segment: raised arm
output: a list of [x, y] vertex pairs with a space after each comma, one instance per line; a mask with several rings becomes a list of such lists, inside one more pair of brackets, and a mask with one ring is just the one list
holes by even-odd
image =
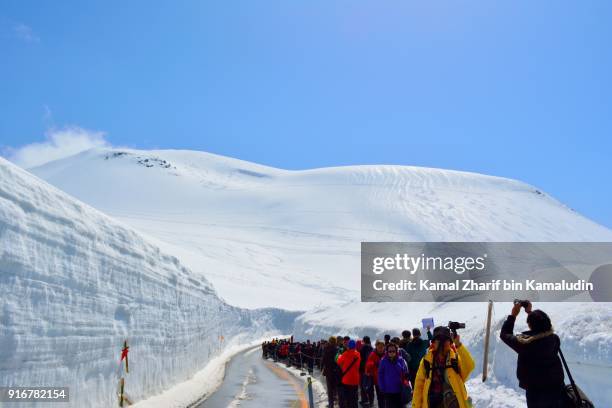
[[466, 381], [471, 373], [475, 367], [475, 363], [471, 354], [467, 348], [463, 344], [459, 343], [457, 347], [457, 351], [459, 358], [459, 365], [460, 375], [464, 383]]
[[516, 317], [520, 311], [521, 305], [519, 304], [515, 304], [510, 315], [507, 318], [502, 327], [500, 335], [501, 340], [518, 353], [522, 351], [524, 347], [524, 345], [518, 341], [516, 337], [513, 332]]

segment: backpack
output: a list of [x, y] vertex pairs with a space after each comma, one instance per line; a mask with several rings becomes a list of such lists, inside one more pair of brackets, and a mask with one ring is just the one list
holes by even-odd
[[[445, 366], [444, 368], [453, 368], [456, 373], [460, 374], [458, 363], [458, 359], [456, 358], [451, 358], [450, 360], [450, 364]], [[430, 378], [431, 373], [432, 369], [431, 364], [428, 360], [424, 359], [423, 358], [423, 363], [425, 371], [425, 374], [426, 378]]]

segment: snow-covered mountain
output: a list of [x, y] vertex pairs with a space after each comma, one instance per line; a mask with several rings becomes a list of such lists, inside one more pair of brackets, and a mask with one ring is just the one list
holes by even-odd
[[[431, 316], [441, 323], [450, 320], [467, 321], [468, 327], [462, 334], [479, 362], [482, 357], [482, 340], [485, 305], [477, 303], [425, 304], [359, 303], [360, 241], [612, 241], [611, 230], [592, 222], [536, 188], [515, 180], [455, 171], [399, 166], [356, 166], [297, 171], [287, 171], [205, 153], [188, 151], [141, 151], [126, 149], [95, 149], [29, 170], [52, 184], [137, 229], [190, 267], [194, 274], [206, 273], [221, 297], [232, 304], [247, 307], [275, 306], [290, 309], [309, 310], [296, 321], [295, 334], [303, 338], [349, 333], [355, 335], [393, 333], [419, 325], [421, 318]], [[612, 370], [612, 304], [580, 304], [536, 304], [550, 313], [578, 381], [601, 407], [612, 404], [612, 394], [606, 386]], [[478, 408], [522, 407], [524, 400], [514, 377], [514, 354], [496, 340], [491, 348], [492, 377], [484, 386], [478, 378], [479, 367], [469, 385]], [[497, 333], [509, 305], [498, 304], [494, 323]], [[526, 326], [521, 319], [518, 328]]]
[[201, 152], [187, 151], [142, 151], [123, 149], [94, 149], [78, 155], [29, 170], [53, 185], [156, 239], [159, 245], [197, 272], [204, 272], [224, 299], [237, 306], [252, 307], [272, 306], [304, 310], [318, 304], [327, 304], [359, 298], [360, 241], [612, 241], [612, 231], [583, 217], [536, 188], [514, 180], [456, 171], [398, 166], [356, 166], [297, 171], [282, 170]]
[[241, 335], [248, 341], [293, 320], [293, 315], [276, 310], [245, 310], [223, 303], [202, 272], [189, 270], [176, 257], [169, 255], [129, 227], [78, 201], [27, 172], [0, 158], [0, 386], [25, 386], [46, 385], [70, 387], [70, 407], [110, 407], [117, 403], [116, 389], [121, 373], [119, 358], [123, 340], [128, 339], [130, 347], [131, 372], [126, 377], [126, 391], [133, 400], [156, 394], [173, 385], [189, 378], [230, 341]]

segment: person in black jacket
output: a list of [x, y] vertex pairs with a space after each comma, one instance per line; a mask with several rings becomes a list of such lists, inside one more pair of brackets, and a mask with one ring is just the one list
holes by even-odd
[[407, 347], [411, 340], [411, 333], [409, 330], [406, 330], [402, 331], [401, 336], [402, 336], [399, 342], [399, 347], [403, 349], [407, 352], [408, 352]]
[[337, 366], [335, 358], [338, 351], [336, 337], [331, 336], [329, 339], [326, 348], [324, 349], [321, 363], [322, 367], [322, 374], [326, 377], [326, 382], [328, 398], [328, 407], [333, 408], [334, 406], [334, 402], [337, 391], [336, 366]]
[[412, 340], [406, 345], [406, 350], [410, 358], [408, 361], [409, 375], [409, 379], [413, 387], [414, 387], [417, 372], [422, 358], [426, 355], [433, 337], [430, 328], [427, 326], [427, 340], [421, 338], [421, 331], [417, 328], [412, 329]]
[[501, 340], [518, 353], [517, 366], [517, 376], [520, 387], [526, 390], [527, 407], [532, 408], [555, 408], [564, 407], [566, 403], [564, 389], [564, 373], [558, 353], [560, 348], [560, 340], [553, 330], [551, 321], [547, 314], [540, 310], [532, 310], [532, 306], [530, 302], [524, 307], [527, 314], [527, 323], [530, 330], [517, 335], [513, 334], [514, 325], [516, 318], [520, 312], [521, 304], [515, 303], [510, 314], [504, 323], [501, 330]]
[[359, 370], [360, 376], [361, 404], [363, 406], [369, 406], [373, 404], [374, 392], [374, 385], [371, 381], [371, 378], [364, 375], [365, 373], [365, 366], [368, 359], [369, 355], [373, 350], [373, 348], [371, 344], [371, 340], [369, 336], [363, 336], [363, 344], [360, 351], [361, 358]]

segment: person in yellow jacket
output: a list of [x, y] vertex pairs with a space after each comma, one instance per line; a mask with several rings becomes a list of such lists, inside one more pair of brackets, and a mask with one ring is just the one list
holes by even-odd
[[451, 336], [449, 328], [440, 326], [434, 329], [432, 345], [420, 363], [415, 380], [412, 404], [412, 408], [471, 408], [472, 404], [465, 387], [465, 383], [475, 366], [474, 360], [468, 350], [460, 341], [460, 335]]

